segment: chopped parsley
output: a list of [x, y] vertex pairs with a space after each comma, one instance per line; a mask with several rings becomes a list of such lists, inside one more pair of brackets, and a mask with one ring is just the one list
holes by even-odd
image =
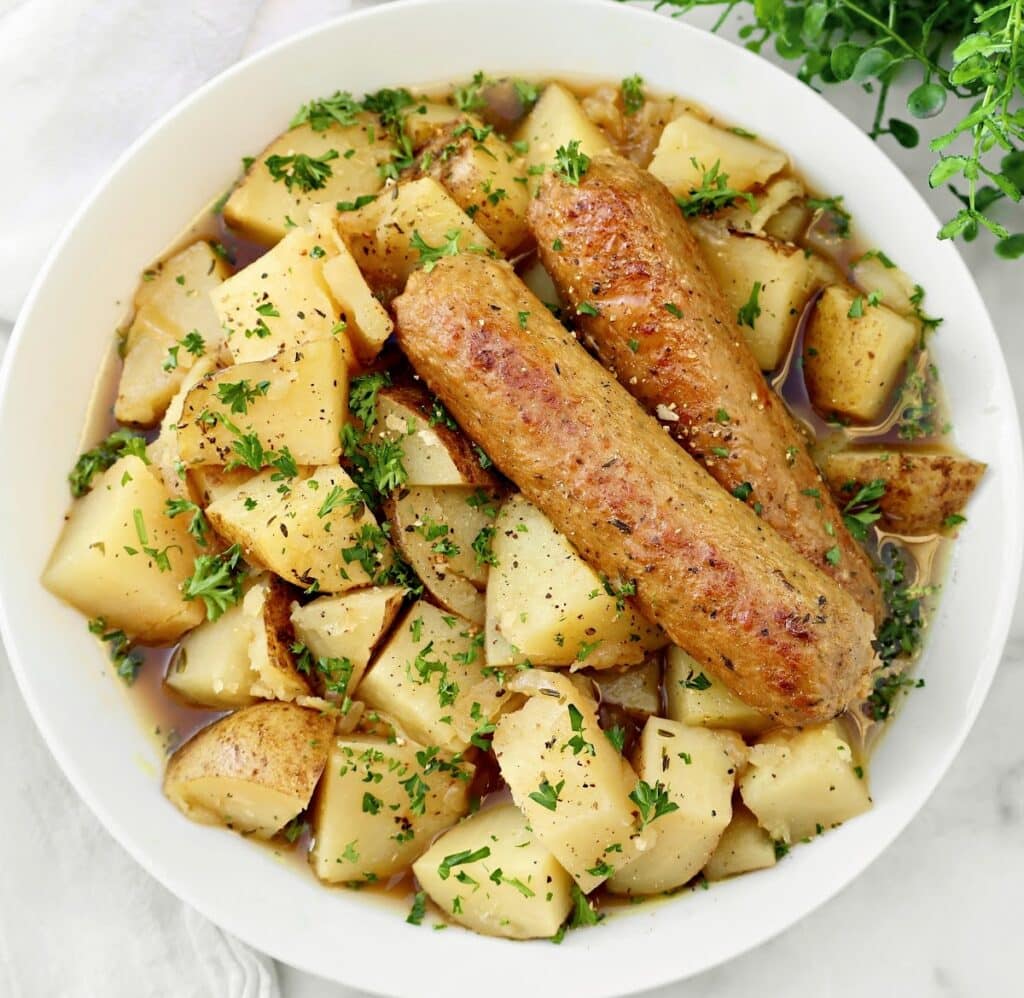
[[236, 382], [222, 382], [217, 386], [216, 397], [234, 414], [247, 414], [249, 404], [259, 397], [266, 395], [271, 383], [265, 380], [258, 382], [254, 387], [246, 378]]
[[185, 600], [202, 599], [206, 607], [207, 619], [211, 621], [217, 620], [225, 611], [239, 602], [242, 595], [242, 585], [247, 569], [241, 558], [242, 551], [238, 544], [234, 544], [223, 553], [211, 555], [201, 555], [195, 559], [193, 574], [182, 584], [182, 595]]
[[541, 806], [553, 812], [556, 810], [558, 800], [565, 783], [564, 779], [556, 785], [552, 786], [547, 779], [541, 781], [538, 790], [529, 793], [529, 798]]
[[[886, 482], [882, 479], [874, 479], [857, 489], [842, 511], [844, 524], [855, 539], [861, 542], [867, 541], [869, 528], [882, 517], [878, 501], [884, 497], [886, 490]], [[841, 491], [849, 493], [856, 487], [854, 482], [845, 483]]]
[[465, 850], [446, 856], [438, 866], [438, 874], [441, 880], [446, 880], [450, 877], [452, 869], [456, 866], [472, 863], [488, 858], [491, 854], [490, 847], [485, 846], [473, 851]]
[[667, 791], [663, 784], [659, 781], [652, 786], [642, 779], [630, 794], [630, 798], [638, 806], [641, 822], [641, 828], [657, 819], [678, 809], [678, 804], [669, 800]]
[[306, 123], [315, 131], [321, 132], [336, 124], [345, 127], [353, 126], [356, 122], [361, 105], [348, 91], [337, 91], [333, 96], [314, 100], [302, 105], [290, 122], [291, 129]]
[[691, 161], [695, 168], [702, 171], [702, 179], [698, 187], [691, 188], [687, 197], [676, 199], [684, 216], [691, 217], [713, 214], [721, 208], [729, 206], [738, 199], [745, 199], [752, 210], [756, 210], [756, 200], [752, 194], [733, 189], [728, 184], [728, 174], [722, 172], [718, 161], [709, 169], [692, 157]]
[[410, 243], [411, 247], [419, 253], [420, 264], [425, 272], [430, 273], [442, 258], [448, 256], [456, 256], [459, 252], [459, 240], [462, 234], [461, 229], [453, 229], [445, 233], [444, 240], [439, 246], [431, 246], [426, 243], [418, 230], [414, 230]]
[[762, 311], [759, 302], [759, 296], [763, 284], [759, 281], [755, 281], [752, 288], [750, 295], [746, 303], [740, 307], [737, 313], [737, 318], [740, 325], [745, 325], [753, 329], [757, 319], [761, 314]]
[[591, 162], [590, 157], [580, 150], [580, 141], [574, 139], [566, 145], [559, 146], [555, 154], [555, 172], [572, 186], [578, 186], [583, 176], [587, 171]]
[[621, 80], [620, 89], [624, 113], [628, 116], [632, 116], [636, 114], [643, 108], [646, 98], [644, 90], [644, 80], [638, 73]]
[[323, 188], [334, 173], [329, 163], [339, 157], [338, 151], [332, 148], [317, 158], [301, 153], [287, 156], [273, 155], [267, 158], [265, 165], [274, 181], [283, 181], [289, 192], [296, 188], [303, 193]]
[[183, 498], [170, 498], [166, 500], [165, 509], [168, 517], [172, 519], [186, 513], [191, 514], [187, 528], [188, 532], [202, 548], [207, 546], [207, 533], [209, 525], [203, 509], [194, 502]]
[[72, 495], [76, 498], [80, 497], [90, 491], [93, 478], [96, 474], [106, 470], [122, 457], [129, 455], [136, 456], [148, 464], [146, 453], [146, 441], [141, 435], [127, 429], [120, 429], [113, 432], [103, 441], [95, 447], [81, 454], [68, 477]]
[[109, 653], [117, 674], [128, 685], [134, 683], [142, 663], [141, 653], [130, 649], [130, 640], [122, 629], [108, 630], [104, 618], [92, 618], [88, 623], [89, 632], [109, 645]]

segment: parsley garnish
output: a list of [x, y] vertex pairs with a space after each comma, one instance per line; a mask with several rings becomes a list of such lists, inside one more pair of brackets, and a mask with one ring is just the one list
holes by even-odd
[[443, 243], [435, 247], [431, 246], [424, 241], [418, 230], [414, 230], [410, 243], [411, 248], [415, 249], [419, 254], [419, 258], [422, 268], [425, 272], [430, 273], [442, 258], [448, 256], [456, 256], [459, 252], [459, 240], [462, 234], [460, 229], [452, 229], [445, 234]]
[[292, 128], [308, 123], [314, 131], [323, 131], [335, 124], [345, 127], [355, 124], [361, 107], [360, 103], [348, 92], [337, 91], [333, 96], [314, 100], [302, 105], [289, 124]]
[[761, 281], [755, 281], [748, 300], [744, 305], [740, 307], [737, 313], [737, 318], [740, 325], [745, 325], [753, 329], [757, 318], [761, 315], [761, 308], [759, 302], [759, 294], [762, 288]]
[[201, 555], [195, 559], [194, 572], [182, 585], [182, 595], [185, 600], [202, 599], [206, 607], [207, 619], [212, 621], [218, 619], [225, 611], [239, 602], [242, 595], [242, 583], [246, 575], [246, 566], [241, 560], [241, 546], [235, 543], [223, 553], [212, 555]]
[[561, 146], [556, 149], [554, 170], [568, 183], [574, 186], [578, 186], [583, 176], [587, 171], [591, 162], [590, 157], [580, 151], [580, 140], [572, 140], [565, 146]]
[[411, 909], [406, 919], [407, 923], [417, 926], [421, 924], [426, 912], [426, 892], [420, 891], [414, 895], [414, 897]]
[[438, 867], [438, 874], [441, 880], [447, 880], [451, 874], [452, 867], [475, 862], [488, 858], [491, 854], [489, 847], [485, 846], [475, 851], [466, 850], [446, 856]]
[[316, 158], [303, 153], [286, 156], [274, 155], [267, 158], [265, 164], [274, 182], [283, 180], [289, 192], [296, 188], [303, 192], [321, 189], [333, 174], [330, 161], [338, 158], [338, 150], [331, 149]]
[[[886, 482], [881, 479], [873, 479], [865, 485], [861, 486], [843, 508], [843, 521], [851, 535], [857, 540], [862, 542], [867, 540], [869, 527], [882, 517], [878, 501], [884, 497], [886, 490]], [[843, 492], [852, 491], [855, 483], [851, 482], [843, 486]]]
[[710, 688], [712, 684], [702, 671], [695, 676], [692, 668], [685, 679], [679, 681], [680, 685], [685, 688], [700, 691], [706, 690]]
[[109, 653], [118, 675], [129, 686], [135, 681], [142, 663], [141, 653], [130, 649], [130, 641], [122, 629], [107, 630], [106, 624], [103, 618], [93, 618], [88, 623], [88, 628], [90, 632], [109, 645]]
[[678, 810], [678, 804], [669, 800], [667, 791], [663, 784], [659, 781], [652, 786], [645, 781], [641, 780], [629, 796], [638, 807], [641, 821], [641, 828], [660, 817]]
[[207, 532], [210, 527], [202, 508], [192, 501], [181, 498], [168, 498], [165, 505], [167, 516], [172, 519], [179, 515], [187, 513], [191, 514], [188, 526], [188, 532], [202, 548], [207, 546]]
[[237, 382], [223, 382], [218, 385], [216, 392], [217, 399], [229, 407], [231, 414], [247, 414], [249, 404], [259, 397], [266, 395], [271, 383], [265, 380], [260, 382], [253, 386], [246, 378]]
[[735, 190], [728, 186], [728, 175], [722, 172], [718, 161], [709, 169], [691, 157], [694, 167], [702, 171], [702, 179], [699, 186], [690, 190], [686, 198], [677, 199], [680, 209], [686, 217], [712, 214], [721, 208], [728, 206], [738, 199], [745, 199], [752, 210], [756, 210], [756, 200], [751, 193]]
[[645, 82], [640, 75], [635, 74], [622, 80], [620, 87], [624, 112], [628, 116], [632, 116], [639, 112], [644, 105], [646, 97], [643, 87]]
[[807, 198], [805, 204], [813, 210], [828, 213], [832, 221], [836, 234], [843, 239], [849, 238], [851, 233], [850, 224], [853, 216], [842, 206], [843, 196], [825, 198]]
[[558, 800], [565, 783], [564, 779], [556, 785], [552, 786], [547, 779], [543, 779], [540, 784], [537, 791], [534, 791], [529, 794], [529, 798], [541, 806], [553, 812], [556, 810]]
[[149, 464], [146, 454], [146, 441], [141, 435], [127, 429], [120, 429], [113, 432], [102, 442], [80, 456], [68, 477], [72, 495], [77, 498], [87, 493], [91, 487], [92, 480], [96, 474], [106, 470], [122, 457], [129, 455], [134, 455]]

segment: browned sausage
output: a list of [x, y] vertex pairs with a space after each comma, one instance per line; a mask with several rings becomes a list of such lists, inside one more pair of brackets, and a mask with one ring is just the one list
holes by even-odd
[[866, 554], [849, 533], [806, 448], [806, 441], [783, 403], [767, 383], [669, 190], [650, 174], [619, 156], [596, 156], [577, 187], [549, 174], [527, 214], [544, 264], [565, 300], [578, 312], [584, 334], [627, 390], [661, 419], [678, 442], [705, 467], [723, 487], [744, 500], [799, 551], [841, 583], [879, 621], [883, 612], [879, 586]]
[[394, 304], [400, 347], [468, 434], [576, 546], [589, 563], [612, 579], [635, 582], [638, 607], [745, 701], [791, 726], [831, 718], [864, 690], [874, 660], [871, 619], [843, 589], [796, 552], [749, 508], [732, 500], [577, 342], [529, 291], [508, 264], [465, 253], [439, 262], [430, 273], [417, 272]]

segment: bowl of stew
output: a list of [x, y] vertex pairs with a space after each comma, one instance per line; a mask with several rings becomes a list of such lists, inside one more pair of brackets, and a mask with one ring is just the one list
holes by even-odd
[[622, 994], [687, 977], [754, 946], [809, 913], [865, 868], [917, 812], [962, 745], [998, 665], [1019, 578], [1021, 458], [1015, 407], [999, 345], [972, 280], [920, 197], [874, 144], [809, 89], [723, 40], [632, 9], [573, 0], [484, 3], [402, 2], [334, 21], [245, 61], [181, 104], [131, 148], [67, 228], [26, 304], [4, 366], [0, 429], [12, 472], [3, 488], [3, 637], [25, 699], [62, 768], [102, 821], [148, 871], [215, 922], [273, 956], [336, 981], [384, 994], [535, 990]]

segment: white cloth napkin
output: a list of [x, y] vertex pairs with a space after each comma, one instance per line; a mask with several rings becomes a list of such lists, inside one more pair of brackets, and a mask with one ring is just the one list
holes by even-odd
[[[0, 0], [0, 207], [0, 344], [47, 252], [84, 197], [132, 140], [181, 98], [243, 56], [279, 38], [361, 4], [347, 0], [53, 0]], [[276, 998], [279, 991], [274, 963], [220, 931], [157, 884], [116, 844], [70, 788], [34, 729], [0, 648], [0, 814], [4, 821], [0, 867], [0, 997], [22, 998]]]

